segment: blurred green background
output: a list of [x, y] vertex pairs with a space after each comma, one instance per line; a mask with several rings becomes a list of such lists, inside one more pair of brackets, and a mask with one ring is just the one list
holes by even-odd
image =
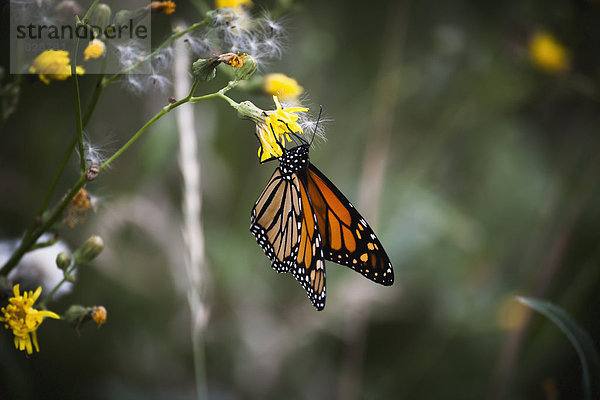
[[[237, 119], [227, 103], [217, 100], [194, 105], [202, 169], [203, 224], [206, 241], [206, 301], [210, 314], [204, 337], [206, 383], [210, 399], [578, 399], [582, 397], [581, 367], [573, 347], [557, 327], [539, 315], [529, 315], [512, 297], [521, 294], [550, 300], [564, 309], [600, 344], [599, 173], [600, 1], [386, 1], [369, 3], [334, 0], [294, 2], [282, 19], [288, 34], [283, 57], [261, 66], [260, 73], [284, 72], [305, 87], [304, 103], [314, 112], [322, 103], [327, 120], [326, 137], [311, 151], [311, 160], [340, 188], [374, 226], [394, 265], [396, 281], [392, 287], [378, 286], [346, 268], [327, 262], [327, 307], [317, 313], [293, 277], [275, 273], [248, 229], [250, 210], [277, 164], [258, 165], [253, 123]], [[99, 329], [85, 325], [79, 336], [64, 324], [48, 321], [38, 330], [41, 352], [29, 357], [13, 348], [10, 331], [0, 332], [0, 399], [192, 399], [195, 395], [189, 307], [186, 299], [177, 129], [173, 112], [163, 118], [110, 169], [86, 187], [99, 203], [86, 223], [59, 233], [74, 250], [91, 234], [101, 234], [107, 246], [94, 264], [81, 270], [75, 290], [50, 307], [61, 313], [72, 303], [107, 307], [109, 321]], [[44, 85], [34, 75], [23, 80], [18, 108], [3, 125], [0, 137], [0, 236], [17, 239], [31, 221], [76, 127], [71, 80]], [[173, 92], [133, 94], [117, 83], [106, 89], [85, 134], [108, 155], [112, 153], [165, 104]], [[545, 30], [564, 46], [570, 57], [562, 71], [551, 71], [533, 63], [529, 46], [533, 34]], [[172, 21], [194, 22], [203, 19], [191, 2], [178, 0], [176, 13], [153, 20], [153, 43], [168, 37]], [[235, 90], [229, 93], [235, 101], [250, 100], [265, 110], [273, 107], [269, 95]], [[54, 196], [56, 202], [77, 178], [77, 161], [74, 157]], [[214, 81], [200, 86], [197, 93], [210, 93], [227, 83], [222, 73]], [[85, 75], [79, 80], [85, 104], [97, 79]], [[280, 3], [256, 1], [252, 13], [281, 8]], [[2, 66], [8, 66], [8, 44], [2, 39]], [[5, 2], [2, 14], [4, 34], [8, 15]]]

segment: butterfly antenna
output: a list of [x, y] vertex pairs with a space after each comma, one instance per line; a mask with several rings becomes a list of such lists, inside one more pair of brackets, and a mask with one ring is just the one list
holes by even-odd
[[322, 113], [323, 108], [321, 104], [320, 107], [320, 109], [315, 127], [313, 133], [313, 135], [309, 144], [310, 145], [312, 145], [313, 142], [318, 128], [318, 124], [319, 124]]
[[283, 154], [284, 153], [288, 150], [285, 147], [278, 139], [271, 124], [270, 123], [270, 127], [274, 137], [275, 142], [279, 145], [282, 150]]
[[298, 145], [299, 145], [295, 138], [302, 139], [296, 133], [292, 131], [288, 124], [283, 120], [279, 119], [278, 121], [284, 124], [288, 130], [288, 132], [290, 135], [290, 136], [297, 146]]
[[299, 145], [299, 143], [294, 139], [297, 138], [302, 142], [302, 143], [307, 144], [309, 143], [303, 138], [293, 131], [285, 121], [281, 120], [278, 120], [281, 122], [286, 125], [287, 128], [289, 133], [296, 144]]

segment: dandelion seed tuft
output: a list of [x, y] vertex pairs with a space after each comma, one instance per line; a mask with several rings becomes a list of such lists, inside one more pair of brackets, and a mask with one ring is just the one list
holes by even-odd
[[41, 294], [42, 288], [38, 287], [36, 291], [25, 291], [21, 296], [18, 283], [13, 288], [13, 297], [9, 298], [9, 304], [5, 307], [1, 308], [0, 322], [4, 322], [4, 328], [12, 330], [14, 337], [14, 343], [16, 348], [22, 351], [25, 350], [28, 354], [32, 354], [34, 349], [39, 352], [39, 347], [37, 337], [37, 330], [43, 321], [45, 317], [60, 319], [59, 315], [51, 311], [39, 310], [32, 307]]

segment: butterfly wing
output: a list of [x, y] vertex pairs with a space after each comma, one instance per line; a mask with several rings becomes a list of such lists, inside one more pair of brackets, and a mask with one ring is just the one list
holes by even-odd
[[325, 259], [347, 266], [359, 272], [370, 280], [387, 286], [393, 284], [394, 276], [390, 260], [377, 237], [366, 221], [346, 198], [327, 177], [318, 170], [314, 165], [310, 164], [307, 173], [306, 185], [316, 216], [319, 230], [324, 240], [323, 249]]
[[280, 273], [291, 271], [294, 277], [300, 282], [314, 306], [319, 310], [323, 310], [325, 303], [325, 271], [323, 257], [322, 241], [313, 208], [308, 198], [307, 189], [295, 173], [283, 175], [278, 167], [252, 210], [250, 231], [254, 234], [258, 243], [272, 263], [273, 268]]

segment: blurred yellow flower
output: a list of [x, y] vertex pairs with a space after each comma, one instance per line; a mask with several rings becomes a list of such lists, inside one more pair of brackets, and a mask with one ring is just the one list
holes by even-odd
[[497, 309], [496, 318], [497, 325], [502, 329], [508, 331], [513, 331], [522, 327], [526, 320], [528, 313], [528, 309], [521, 303], [517, 299], [514, 295], [509, 295], [504, 298]]
[[539, 31], [534, 33], [530, 40], [529, 49], [529, 55], [534, 65], [543, 70], [548, 72], [555, 73], [564, 71], [568, 69], [570, 64], [570, 57], [567, 49], [561, 44], [551, 35], [543, 31]]
[[26, 291], [21, 295], [19, 289], [19, 283], [13, 287], [14, 296], [9, 299], [9, 304], [1, 309], [0, 321], [5, 323], [5, 328], [13, 331], [15, 347], [20, 350], [26, 350], [28, 354], [32, 354], [34, 347], [39, 353], [39, 348], [36, 331], [43, 321], [44, 317], [59, 319], [61, 318], [55, 313], [50, 311], [43, 311], [33, 308], [33, 305], [41, 294], [42, 288], [38, 287], [36, 291]]
[[[69, 55], [69, 51], [48, 49], [37, 56], [29, 70], [30, 74], [38, 74], [41, 81], [49, 85], [50, 80], [64, 80], [71, 76], [71, 68]], [[76, 70], [77, 75], [81, 75], [85, 73], [84, 67], [78, 66], [77, 65]]]
[[264, 80], [263, 89], [267, 94], [276, 95], [280, 100], [297, 101], [299, 95], [303, 93], [303, 87], [299, 85], [295, 79], [289, 77], [282, 73], [273, 73], [267, 75]]
[[90, 59], [95, 59], [99, 58], [105, 54], [106, 48], [105, 43], [98, 39], [93, 39], [88, 45], [84, 51], [84, 61], [88, 61]]
[[278, 157], [282, 155], [283, 151], [281, 147], [285, 145], [285, 140], [292, 141], [288, 134], [292, 132], [299, 134], [304, 132], [297, 122], [300, 112], [307, 112], [309, 109], [305, 107], [296, 107], [282, 108], [277, 96], [272, 96], [276, 106], [276, 110], [264, 111], [262, 119], [256, 124], [256, 132], [261, 144], [258, 153], [261, 162], [273, 157]]
[[171, 14], [175, 11], [176, 7], [176, 5], [174, 1], [169, 0], [167, 1], [155, 1], [151, 2], [150, 7], [151, 12], [156, 14], [157, 13], [163, 13], [167, 15]]
[[250, 7], [253, 5], [252, 0], [215, 0], [216, 8], [221, 8], [228, 7], [232, 8], [237, 11], [238, 10], [243, 8], [244, 7]]

